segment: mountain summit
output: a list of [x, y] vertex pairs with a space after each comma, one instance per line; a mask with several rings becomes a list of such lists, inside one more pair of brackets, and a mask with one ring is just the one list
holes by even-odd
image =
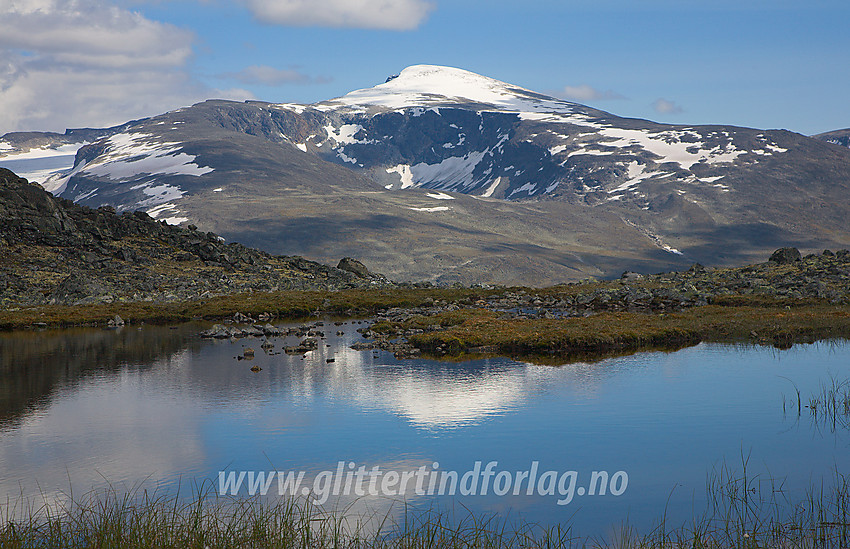
[[320, 103], [316, 107], [343, 105], [354, 107], [375, 106], [390, 109], [404, 109], [416, 106], [429, 107], [479, 104], [507, 112], [545, 112], [569, 114], [572, 110], [573, 104], [539, 94], [529, 90], [461, 69], [431, 65], [414, 65], [403, 70], [400, 74], [377, 86], [351, 92], [340, 98]]
[[416, 64], [379, 85], [315, 104], [209, 101], [115, 128], [55, 137], [31, 134], [0, 138], [0, 157], [32, 159], [54, 143], [79, 148], [72, 165], [42, 182], [50, 191], [88, 206], [110, 205], [119, 210], [140, 210], [173, 223], [189, 223], [277, 254], [297, 254], [326, 261], [349, 255], [362, 258], [396, 280], [547, 284], [591, 276], [614, 276], [625, 270], [654, 271], [697, 263], [717, 266], [755, 261], [781, 246], [815, 249], [848, 247], [850, 211], [850, 148], [789, 132], [725, 126], [670, 125], [625, 118], [456, 68]]

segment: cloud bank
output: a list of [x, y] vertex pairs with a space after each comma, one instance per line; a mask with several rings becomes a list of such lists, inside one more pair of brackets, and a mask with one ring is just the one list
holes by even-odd
[[660, 114], [678, 114], [684, 112], [682, 107], [672, 101], [667, 100], [662, 98], [658, 98], [652, 105], [653, 109]]
[[602, 91], [585, 84], [578, 86], [566, 86], [555, 94], [562, 98], [577, 101], [611, 100], [625, 99], [625, 97], [611, 90]]
[[39, 130], [62, 131], [69, 127], [114, 125], [136, 118], [152, 115], [205, 98], [212, 91], [188, 76], [187, 65], [193, 53], [194, 34], [175, 26], [147, 19], [140, 14], [112, 5], [106, 0], [0, 0], [0, 134], [18, 130]]
[[254, 85], [308, 84], [317, 84], [328, 83], [331, 79], [324, 77], [312, 77], [299, 71], [290, 69], [278, 69], [273, 67], [262, 65], [255, 65], [247, 67], [239, 72], [223, 73], [218, 76], [221, 78], [235, 80], [245, 84]]
[[403, 31], [415, 29], [425, 21], [433, 8], [432, 4], [424, 0], [244, 0], [245, 4], [257, 19], [265, 23], [296, 26], [346, 27]]

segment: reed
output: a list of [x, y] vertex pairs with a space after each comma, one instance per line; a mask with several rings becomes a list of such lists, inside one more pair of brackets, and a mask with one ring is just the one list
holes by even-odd
[[850, 544], [850, 478], [835, 471], [831, 485], [810, 488], [798, 502], [788, 502], [782, 481], [751, 473], [745, 456], [740, 469], [719, 465], [706, 476], [707, 505], [703, 513], [682, 524], [675, 524], [663, 513], [656, 526], [643, 529], [624, 521], [610, 538], [581, 538], [572, 525], [544, 526], [524, 520], [474, 513], [464, 508], [460, 514], [437, 509], [417, 510], [406, 508], [397, 521], [390, 516], [377, 516], [377, 528], [365, 529], [360, 519], [329, 513], [300, 500], [273, 500], [219, 496], [210, 489], [193, 491], [189, 497], [138, 492], [122, 493], [111, 488], [59, 503], [35, 505], [13, 500], [0, 505], [0, 548], [20, 549], [135, 548], [246, 549], [250, 548], [353, 549], [511, 549], [515, 548], [664, 549], [847, 548]]
[[840, 380], [831, 376], [827, 382], [823, 382], [819, 388], [805, 399], [805, 404], [800, 390], [795, 386], [795, 394], [790, 397], [783, 396], [783, 410], [786, 414], [789, 407], [796, 412], [797, 418], [802, 418], [804, 408], [808, 413], [814, 426], [818, 428], [826, 428], [832, 432], [842, 429], [850, 429], [850, 379]]

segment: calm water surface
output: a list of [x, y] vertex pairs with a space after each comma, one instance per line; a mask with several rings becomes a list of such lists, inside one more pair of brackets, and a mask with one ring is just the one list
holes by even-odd
[[[844, 342], [802, 345], [783, 352], [769, 347], [736, 347], [704, 344], [673, 353], [649, 353], [557, 367], [533, 365], [502, 358], [450, 363], [423, 360], [399, 361], [384, 352], [350, 350], [360, 325], [325, 323], [326, 342], [306, 357], [262, 354], [257, 340], [214, 342], [198, 339], [199, 325], [0, 334], [0, 501], [27, 496], [50, 502], [109, 483], [122, 489], [143, 486], [169, 492], [205, 480], [217, 486], [219, 471], [304, 471], [308, 480], [342, 461], [399, 472], [439, 463], [439, 470], [470, 471], [476, 461], [498, 461], [497, 471], [526, 471], [537, 460], [540, 470], [577, 471], [579, 487], [596, 471], [626, 471], [629, 485], [621, 496], [576, 497], [569, 505], [557, 506], [555, 496], [446, 496], [438, 505], [523, 516], [545, 524], [570, 521], [584, 534], [598, 534], [627, 518], [634, 524], [650, 526], [666, 509], [669, 517], [684, 520], [703, 509], [707, 473], [723, 463], [740, 470], [743, 455], [750, 471], [785, 480], [785, 491], [793, 500], [808, 487], [850, 469], [850, 431], [812, 420], [806, 409], [798, 419], [795, 407], [783, 412], [783, 398], [796, 397], [795, 384], [806, 397], [832, 378], [850, 379], [850, 346]], [[368, 497], [327, 503], [383, 512], [402, 507], [392, 498]], [[408, 493], [408, 504], [430, 506], [434, 499]], [[257, 350], [254, 361], [237, 361], [245, 344]], [[275, 338], [276, 352], [297, 339]]]

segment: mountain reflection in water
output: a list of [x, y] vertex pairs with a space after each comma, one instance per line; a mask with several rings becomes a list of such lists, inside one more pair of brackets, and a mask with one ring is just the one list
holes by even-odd
[[[674, 353], [648, 353], [556, 367], [530, 365], [501, 357], [453, 363], [420, 359], [400, 361], [385, 352], [351, 350], [361, 324], [348, 322], [338, 327], [326, 321], [320, 348], [303, 356], [282, 354], [283, 346], [296, 344], [297, 338], [272, 338], [271, 354], [263, 353], [260, 340], [204, 341], [197, 334], [207, 325], [153, 326], [0, 334], [0, 498], [28, 496], [50, 504], [61, 501], [72, 488], [77, 494], [105, 484], [129, 489], [140, 486], [168, 491], [195, 481], [215, 482], [219, 471], [305, 471], [308, 479], [345, 461], [371, 467], [413, 469], [439, 462], [441, 470], [467, 471], [475, 461], [498, 460], [500, 470], [525, 471], [533, 459], [545, 468], [589, 474], [592, 470], [628, 471], [630, 488], [620, 497], [584, 498], [562, 508], [543, 497], [478, 497], [458, 502], [479, 512], [520, 512], [550, 524], [575, 518], [592, 528], [608, 525], [611, 519], [656, 520], [667, 506], [677, 512], [698, 511], [707, 473], [719, 462], [740, 463], [742, 453], [777, 477], [789, 476], [788, 495], [836, 469], [848, 470], [848, 431], [823, 432], [782, 412], [782, 398], [795, 392], [793, 381], [805, 397], [831, 376], [850, 378], [850, 347], [846, 343], [801, 345], [785, 352], [770, 348], [700, 345]], [[237, 360], [248, 346], [256, 351], [254, 360]], [[408, 503], [428, 505], [429, 500], [410, 496]], [[359, 500], [384, 509], [388, 501]]]

